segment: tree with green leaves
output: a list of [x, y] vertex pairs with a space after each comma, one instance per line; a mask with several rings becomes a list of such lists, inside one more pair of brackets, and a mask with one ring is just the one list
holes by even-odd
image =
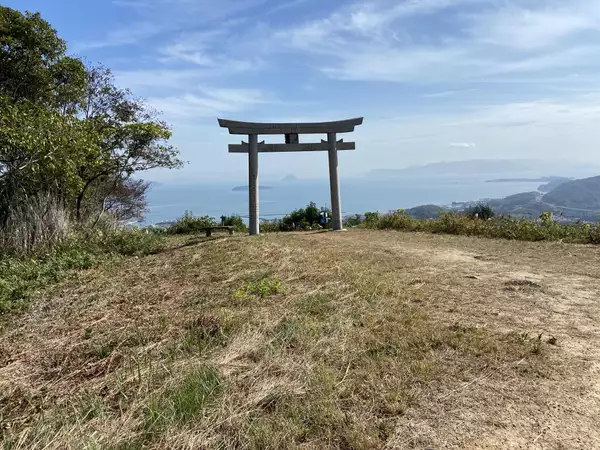
[[66, 44], [38, 13], [25, 13], [0, 5], [0, 214], [6, 215], [17, 205], [39, 194], [54, 196], [57, 204], [63, 205], [80, 222], [111, 212], [118, 218], [129, 218], [141, 215], [145, 208], [145, 196], [149, 185], [137, 177], [140, 172], [158, 168], [177, 168], [182, 165], [177, 149], [168, 143], [172, 131], [146, 103], [127, 90], [117, 87], [111, 71], [101, 66], [86, 67], [80, 59], [68, 56]]
[[22, 201], [41, 192], [52, 192], [60, 202], [67, 201], [81, 189], [82, 182], [77, 173], [77, 167], [84, 161], [94, 157], [98, 152], [96, 136], [79, 120], [72, 116], [65, 116], [31, 103], [12, 104], [4, 99], [0, 99], [0, 209], [2, 216], [6, 216], [8, 210], [15, 201]]
[[136, 98], [128, 91], [116, 87], [112, 73], [102, 66], [89, 68], [87, 72], [87, 89], [79, 107], [79, 111], [86, 124], [97, 136], [100, 153], [79, 166], [78, 173], [83, 183], [81, 189], [76, 198], [76, 217], [80, 221], [83, 202], [87, 191], [96, 183], [111, 180], [117, 189], [119, 183], [125, 183], [133, 174], [156, 168], [178, 168], [183, 164], [178, 157], [178, 151], [167, 143], [172, 134], [167, 124], [157, 119], [156, 113], [146, 106], [142, 100]]
[[59, 38], [55, 30], [37, 13], [26, 12], [25, 14], [11, 8], [0, 6], [0, 94], [14, 102], [27, 100], [36, 104], [59, 109], [64, 112], [72, 112], [75, 105], [85, 89], [86, 78], [84, 65], [81, 60], [66, 55], [66, 42]]

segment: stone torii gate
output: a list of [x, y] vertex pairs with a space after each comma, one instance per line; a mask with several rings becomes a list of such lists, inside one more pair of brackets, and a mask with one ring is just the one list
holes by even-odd
[[[363, 117], [341, 121], [312, 123], [264, 123], [242, 122], [223, 119], [218, 119], [221, 128], [228, 128], [230, 135], [248, 135], [248, 143], [229, 144], [229, 153], [247, 153], [249, 157], [249, 201], [250, 235], [259, 235], [258, 157], [258, 153], [320, 151], [328, 151], [333, 230], [338, 231], [342, 229], [342, 215], [338, 174], [338, 150], [355, 150], [355, 142], [337, 141], [337, 133], [346, 133], [353, 132], [356, 126], [363, 124]], [[265, 144], [264, 141], [258, 143], [258, 135], [275, 135], [278, 134], [285, 135], [285, 144]], [[327, 134], [327, 141], [323, 140], [319, 143], [300, 143], [299, 138], [300, 134]]]

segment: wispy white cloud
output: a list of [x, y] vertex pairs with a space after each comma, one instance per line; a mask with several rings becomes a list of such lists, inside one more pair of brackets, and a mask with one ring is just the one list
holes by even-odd
[[[277, 0], [114, 0], [121, 7], [135, 12], [134, 21], [108, 33], [96, 47], [139, 44], [140, 56], [116, 74], [120, 84], [150, 98], [150, 103], [175, 125], [177, 140], [195, 139], [196, 124], [205, 124], [202, 139], [215, 143], [226, 144], [214, 122], [216, 116], [262, 120], [334, 120], [356, 113], [368, 117], [352, 138], [361, 149], [342, 156], [357, 173], [386, 164], [399, 167], [445, 159], [492, 157], [555, 157], [568, 151], [573, 158], [600, 161], [594, 144], [600, 140], [600, 95], [576, 95], [598, 90], [600, 66], [600, 0], [364, 0], [329, 2], [306, 0], [284, 2]], [[397, 112], [402, 111], [403, 117], [377, 119]], [[130, 47], [119, 56], [131, 58]], [[291, 7], [309, 13], [301, 16]], [[310, 10], [309, 3], [323, 8]]]
[[266, 93], [258, 89], [213, 88], [209, 87], [201, 87], [198, 93], [189, 93], [179, 96], [152, 98], [148, 100], [149, 104], [164, 114], [168, 119], [185, 120], [197, 120], [209, 117], [213, 118], [222, 114], [245, 111], [250, 109], [260, 104], [270, 103], [275, 101]]
[[[490, 76], [523, 73], [533, 74], [552, 69], [572, 70], [600, 66], [593, 55], [598, 54], [600, 46], [600, 5], [586, 0], [576, 0], [567, 4], [548, 0], [533, 2], [522, 0], [503, 2], [506, 6], [498, 7], [495, 1], [471, 0], [417, 0], [398, 3], [384, 0], [374, 0], [368, 3], [358, 2], [337, 11], [327, 18], [309, 21], [292, 28], [282, 29], [274, 33], [277, 44], [286, 43], [288, 51], [297, 51], [329, 58], [317, 60], [321, 70], [331, 78], [347, 80], [417, 82], [480, 80]], [[435, 13], [445, 14], [447, 21], [440, 26], [423, 26], [423, 18]], [[584, 36], [588, 39], [575, 39]]]
[[154, 4], [149, 1], [135, 0], [113, 0], [111, 3], [117, 6], [122, 7], [138, 9], [146, 9], [153, 8]]
[[264, 4], [267, 0], [161, 0], [115, 0], [114, 5], [124, 7], [128, 7], [137, 12], [138, 17], [135, 22], [109, 29], [103, 38], [94, 41], [78, 43], [77, 50], [83, 50], [126, 45], [139, 44], [150, 38], [167, 33], [176, 33], [190, 28], [197, 29], [202, 25], [210, 27], [213, 23], [225, 20], [248, 9]]
[[433, 92], [422, 95], [422, 98], [437, 99], [451, 97], [463, 94], [471, 93], [476, 91], [476, 89], [465, 89], [461, 90], [450, 90], [438, 92]]
[[270, 15], [295, 8], [299, 6], [315, 0], [286, 0], [281, 2], [270, 9], [266, 11], [266, 16]]
[[168, 62], [172, 60], [184, 62], [210, 69], [226, 71], [230, 73], [261, 70], [266, 63], [258, 57], [228, 55], [223, 49], [216, 51], [216, 43], [224, 45], [228, 37], [228, 25], [222, 25], [221, 28], [202, 32], [188, 33], [179, 35], [175, 41], [163, 46], [159, 49], [160, 53], [164, 55], [163, 62]]
[[476, 143], [466, 142], [458, 142], [456, 143], [450, 143], [449, 145], [450, 147], [459, 148], [464, 148], [469, 149], [477, 147], [477, 145]]
[[145, 90], [155, 91], [158, 87], [164, 90], [179, 89], [189, 90], [201, 85], [202, 80], [213, 74], [209, 71], [197, 69], [158, 69], [144, 69], [128, 71], [116, 71], [115, 76], [117, 83], [122, 86], [126, 86], [134, 91]]
[[496, 46], [526, 51], [530, 51], [552, 47], [560, 44], [565, 39], [589, 31], [596, 32], [600, 31], [600, 9], [597, 2], [587, 0], [583, 1], [573, 0], [574, 1], [556, 3], [540, 1], [537, 7], [529, 8], [514, 4], [498, 9], [492, 9], [480, 14], [473, 16], [473, 24], [469, 30], [471, 35], [480, 37], [481, 42]]
[[127, 27], [119, 28], [108, 31], [106, 35], [102, 38], [94, 41], [80, 42], [74, 44], [73, 49], [78, 52], [91, 50], [101, 48], [122, 46], [135, 44], [167, 30], [169, 25], [163, 24], [158, 24], [153, 21], [144, 20], [128, 24]]

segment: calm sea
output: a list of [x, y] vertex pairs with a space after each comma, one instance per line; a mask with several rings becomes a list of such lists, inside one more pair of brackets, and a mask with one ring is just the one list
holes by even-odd
[[[434, 178], [422, 179], [411, 178], [404, 180], [347, 179], [341, 181], [341, 195], [343, 214], [363, 213], [369, 211], [386, 211], [426, 204], [447, 205], [455, 201], [466, 201], [490, 198], [500, 198], [517, 193], [533, 191], [542, 183], [535, 182], [487, 183], [480, 179], [460, 180]], [[217, 217], [236, 214], [242, 216], [248, 216], [248, 191], [233, 191], [234, 183], [228, 183], [162, 184], [154, 186], [148, 194], [149, 211], [146, 215], [145, 223], [150, 224], [173, 220], [180, 216], [186, 211], [190, 211], [195, 215], [206, 215]], [[260, 191], [260, 217], [266, 219], [280, 217], [294, 209], [303, 207], [313, 200], [319, 206], [330, 206], [328, 180], [263, 183], [274, 189]]]

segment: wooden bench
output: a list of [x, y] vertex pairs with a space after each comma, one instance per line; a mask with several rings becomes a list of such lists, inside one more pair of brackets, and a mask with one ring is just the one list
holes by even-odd
[[213, 226], [211, 227], [206, 227], [199, 230], [201, 232], [206, 232], [206, 236], [208, 237], [212, 236], [213, 231], [228, 231], [230, 235], [233, 235], [235, 231], [235, 227], [231, 226]]

